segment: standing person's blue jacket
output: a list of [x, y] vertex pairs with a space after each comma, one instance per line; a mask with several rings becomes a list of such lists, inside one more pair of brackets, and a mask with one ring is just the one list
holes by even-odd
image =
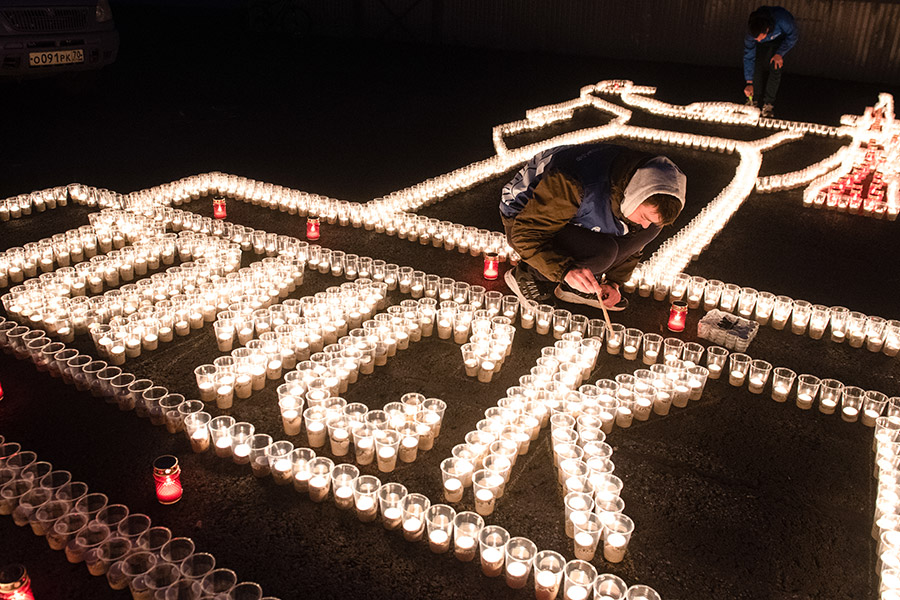
[[750, 34], [745, 35], [743, 63], [744, 77], [745, 81], [753, 81], [754, 65], [758, 43], [767, 43], [775, 41], [781, 41], [776, 53], [783, 57], [796, 43], [798, 39], [798, 32], [793, 15], [784, 8], [777, 6], [762, 6], [755, 12], [767, 11], [774, 24], [764, 39], [758, 42]]

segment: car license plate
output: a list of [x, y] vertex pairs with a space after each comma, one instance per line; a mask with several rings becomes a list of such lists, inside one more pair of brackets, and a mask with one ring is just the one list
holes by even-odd
[[84, 54], [83, 49], [72, 49], [74, 50], [56, 51], [35, 52], [29, 53], [29, 63], [31, 67], [49, 66], [58, 65], [84, 63]]

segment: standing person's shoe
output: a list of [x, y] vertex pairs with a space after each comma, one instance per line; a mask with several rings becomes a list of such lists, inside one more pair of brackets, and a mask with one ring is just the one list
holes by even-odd
[[773, 104], [767, 103], [762, 106], [761, 112], [761, 117], [772, 117], [774, 114], [774, 108]]
[[[554, 295], [559, 299], [566, 302], [591, 306], [601, 310], [601, 305], [600, 301], [595, 294], [588, 294], [580, 291], [564, 283], [560, 283], [554, 291]], [[613, 306], [606, 306], [607, 311], [615, 312], [625, 310], [628, 306], [628, 301], [625, 297], [621, 297], [618, 303]]]
[[513, 269], [507, 271], [504, 276], [504, 280], [512, 292], [519, 298], [521, 302], [533, 301], [539, 304], [544, 304], [551, 300], [553, 296], [552, 287], [557, 284], [551, 281], [540, 280], [531, 272], [527, 265], [523, 263], [518, 265]]

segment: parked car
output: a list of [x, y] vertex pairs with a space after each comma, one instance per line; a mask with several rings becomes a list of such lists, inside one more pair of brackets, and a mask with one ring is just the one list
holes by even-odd
[[0, 77], [23, 77], [75, 71], [95, 70], [113, 62], [117, 55], [119, 39], [108, 0], [0, 0]]

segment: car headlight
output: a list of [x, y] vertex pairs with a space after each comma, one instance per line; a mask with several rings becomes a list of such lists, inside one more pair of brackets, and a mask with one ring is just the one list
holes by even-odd
[[98, 0], [95, 14], [97, 22], [106, 22], [112, 20], [112, 11], [110, 6], [108, 0]]

